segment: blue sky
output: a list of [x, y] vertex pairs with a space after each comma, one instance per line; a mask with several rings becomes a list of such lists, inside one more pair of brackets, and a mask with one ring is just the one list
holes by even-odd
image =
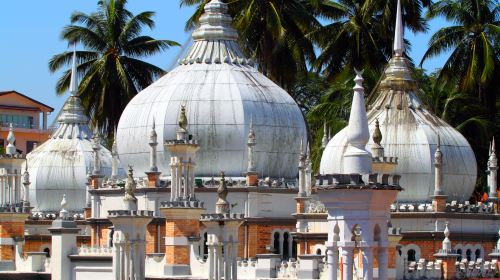
[[[60, 33], [63, 27], [68, 24], [71, 13], [76, 10], [89, 13], [96, 9], [97, 0], [53, 0], [47, 1], [31, 0], [23, 1], [0, 1], [0, 91], [9, 90], [16, 90], [55, 108], [55, 112], [48, 118], [50, 122], [63, 104], [66, 96], [56, 96], [54, 88], [60, 73], [50, 73], [48, 69], [48, 61], [53, 55], [69, 49], [67, 43], [61, 40]], [[179, 7], [179, 0], [129, 0], [128, 9], [135, 13], [148, 10], [157, 12], [155, 18], [156, 28], [146, 33], [158, 39], [167, 39], [174, 40], [182, 44], [186, 43], [191, 34], [184, 32], [184, 24], [194, 10], [192, 7]], [[407, 32], [404, 36], [412, 42], [412, 50], [410, 55], [416, 62], [420, 61], [426, 49], [431, 34], [447, 23], [442, 18], [430, 22], [430, 31], [426, 34], [414, 34]], [[174, 62], [181, 49], [177, 47], [171, 49], [164, 53], [148, 58], [147, 60], [165, 69], [169, 68]], [[448, 55], [443, 56], [430, 60], [423, 65], [429, 71], [441, 67]]]

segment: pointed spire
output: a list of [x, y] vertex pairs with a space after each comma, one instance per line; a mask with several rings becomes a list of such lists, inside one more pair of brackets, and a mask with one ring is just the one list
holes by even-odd
[[382, 137], [383, 137], [381, 132], [378, 118], [376, 118], [375, 123], [375, 129], [373, 134], [372, 137], [373, 142], [379, 146], [381, 146]]
[[26, 185], [26, 184], [28, 185], [30, 184], [29, 179], [30, 181], [29, 177], [28, 166], [28, 161], [26, 158], [25, 165], [25, 170], [23, 174], [23, 184]]
[[76, 43], [72, 46], [74, 47], [73, 52], [72, 64], [71, 73], [71, 78], [70, 83], [69, 90], [72, 96], [76, 96], [78, 93], [78, 83], [77, 70], [76, 47]]
[[344, 160], [343, 165], [343, 172], [347, 174], [367, 174], [371, 173], [372, 157], [371, 153], [366, 150], [366, 145], [369, 141], [370, 135], [365, 104], [362, 71], [355, 70], [356, 74], [355, 80], [354, 93], [351, 108], [349, 122], [347, 129], [347, 148], [343, 156]]
[[495, 138], [493, 137], [490, 148], [490, 154], [488, 159], [487, 178], [489, 189], [489, 201], [494, 201], [498, 200], [498, 190], [497, 192], [498, 182], [497, 176], [498, 170], [498, 160], [496, 154]]
[[299, 175], [299, 191], [298, 196], [301, 197], [305, 197], [306, 195], [306, 169], [306, 156], [304, 150], [304, 143], [303, 139], [301, 139], [300, 144], [299, 165], [298, 163]]
[[99, 152], [101, 149], [101, 141], [99, 132], [96, 127], [96, 129], [92, 140], [92, 148], [94, 152], [94, 163], [92, 175], [96, 176], [100, 175], [100, 161]]
[[405, 52], [404, 46], [403, 35], [404, 29], [403, 31], [402, 12], [401, 0], [397, 0], [397, 10], [395, 28], [394, 43], [393, 47], [394, 55], [397, 56], [403, 56], [404, 50]]
[[439, 196], [444, 195], [444, 192], [442, 188], [442, 172], [441, 172], [443, 160], [442, 157], [442, 153], [440, 149], [440, 136], [438, 133], [437, 138], [437, 145], [436, 150], [434, 156], [434, 160], [435, 172], [434, 170], [435, 179], [434, 194], [435, 196]]
[[9, 132], [7, 138], [8, 143], [6, 149], [6, 154], [12, 156], [17, 154], [17, 150], [14, 144], [15, 144], [16, 138], [15, 138], [13, 125], [11, 122], [9, 125]]
[[117, 130], [115, 126], [114, 133], [114, 138], [111, 150], [112, 159], [111, 174], [111, 178], [112, 180], [116, 180], [118, 176], [118, 163], [119, 157], [117, 149], [117, 140], [116, 142], [117, 136]]
[[149, 140], [150, 150], [150, 171], [153, 172], [157, 172], [158, 170], [157, 163], [157, 159], [156, 148], [158, 144], [157, 139], [157, 134], [155, 128], [155, 119], [153, 118], [152, 128], [150, 134]]
[[124, 187], [125, 191], [124, 201], [126, 209], [127, 210], [137, 210], [137, 206], [136, 201], [137, 203], [137, 199], [135, 196], [134, 191], [136, 190], [137, 184], [133, 176], [133, 168], [130, 164], [129, 167], [127, 179]]

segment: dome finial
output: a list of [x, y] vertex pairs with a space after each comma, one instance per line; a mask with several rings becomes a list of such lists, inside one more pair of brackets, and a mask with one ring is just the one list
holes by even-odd
[[395, 27], [394, 44], [393, 49], [395, 57], [396, 56], [402, 56], [405, 50], [404, 48], [403, 33], [404, 32], [403, 28], [402, 15], [402, 11], [401, 0], [397, 0], [397, 10]]
[[448, 229], [449, 223], [447, 220], [445, 223], [444, 235], [445, 237], [442, 243], [442, 250], [445, 252], [450, 252], [452, 248], [451, 247], [451, 242], [449, 238], [450, 232], [449, 227]]
[[380, 146], [381, 145], [382, 137], [383, 137], [381, 132], [378, 118], [376, 118], [375, 123], [375, 129], [373, 134], [372, 137], [374, 143]]
[[71, 95], [76, 96], [78, 92], [78, 79], [77, 75], [76, 48], [76, 43], [74, 43], [73, 48], [73, 56], [72, 61], [71, 76], [69, 90]]
[[13, 125], [11, 122], [9, 125], [9, 132], [7, 138], [8, 144], [6, 148], [6, 154], [12, 156], [17, 154], [17, 150], [14, 144], [16, 140], [14, 133], [14, 130]]

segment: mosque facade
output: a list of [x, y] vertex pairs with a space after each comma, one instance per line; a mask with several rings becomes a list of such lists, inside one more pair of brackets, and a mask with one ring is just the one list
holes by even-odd
[[319, 172], [313, 175], [305, 120], [298, 106], [288, 94], [256, 69], [254, 63], [243, 54], [238, 45], [238, 34], [232, 27], [226, 4], [220, 0], [211, 0], [205, 7], [190, 50], [176, 68], [141, 92], [129, 103], [121, 117], [111, 151], [104, 147], [98, 134], [90, 130], [77, 94], [76, 63], [74, 59], [69, 97], [58, 119], [59, 125], [48, 140], [26, 156], [17, 154], [14, 144], [16, 131], [11, 128], [5, 155], [0, 156], [0, 278], [15, 274], [22, 279], [37, 277], [56, 279], [240, 279], [462, 279], [494, 278], [500, 270], [500, 216], [498, 207], [496, 147], [492, 140], [488, 165], [489, 201], [473, 204], [469, 203], [477, 175], [476, 157], [467, 141], [459, 132], [430, 112], [420, 100], [420, 90], [412, 74], [403, 46], [401, 4], [399, 0], [393, 54], [375, 90], [375, 99], [365, 101], [362, 72], [357, 70], [348, 126], [330, 139], [325, 135]]

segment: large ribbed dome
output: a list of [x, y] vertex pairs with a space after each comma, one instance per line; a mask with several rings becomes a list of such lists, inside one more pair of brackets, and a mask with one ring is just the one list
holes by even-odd
[[[59, 211], [61, 199], [65, 193], [68, 203], [67, 210], [81, 212], [85, 206], [86, 192], [87, 172], [91, 170], [94, 153], [92, 139], [93, 135], [88, 126], [89, 119], [85, 116], [81, 101], [77, 96], [76, 57], [74, 52], [70, 89], [71, 95], [65, 103], [58, 118], [59, 127], [53, 133], [48, 140], [27, 155], [28, 171], [30, 175], [29, 200], [35, 211]], [[100, 171], [102, 175], [107, 176], [111, 175], [111, 153], [95, 139], [100, 163]]]
[[[134, 166], [135, 174], [142, 174], [149, 169], [149, 155], [148, 134], [155, 120], [159, 143], [164, 143], [168, 139], [174, 139], [181, 105], [186, 105], [187, 117], [189, 122], [188, 131], [198, 140], [200, 147], [197, 157], [196, 175], [200, 177], [216, 176], [222, 170], [229, 176], [242, 176], [247, 170], [247, 152], [246, 145], [250, 122], [252, 118], [257, 143], [255, 150], [256, 171], [262, 176], [291, 178], [297, 175], [297, 161], [301, 137], [306, 135], [305, 123], [300, 109], [291, 97], [286, 92], [255, 69], [250, 61], [244, 57], [237, 44], [237, 33], [231, 26], [231, 19], [227, 14], [227, 4], [214, 0], [205, 5], [205, 12], [200, 19], [200, 25], [193, 34], [194, 43], [186, 57], [180, 61], [180, 65], [134, 97], [123, 112], [118, 126], [117, 143], [121, 161]], [[159, 166], [164, 175], [169, 175], [168, 153], [161, 144], [158, 146]]]
[[[369, 106], [368, 119], [370, 131], [374, 131], [376, 118], [380, 123], [380, 127], [383, 136], [382, 145], [385, 149], [385, 156], [397, 156], [399, 164], [394, 172], [401, 174], [401, 185], [404, 189], [398, 196], [398, 201], [405, 201], [418, 202], [429, 201], [434, 189], [434, 169], [433, 162], [439, 134], [441, 141], [441, 150], [443, 154], [442, 174], [443, 178], [443, 189], [449, 200], [456, 200], [463, 201], [468, 199], [473, 191], [476, 180], [477, 169], [475, 156], [467, 140], [456, 130], [441, 119], [434, 115], [424, 107], [419, 98], [420, 90], [411, 75], [409, 62], [403, 56], [395, 56], [391, 60], [374, 92], [376, 96]], [[342, 156], [346, 148], [346, 129], [343, 129], [330, 140], [322, 156], [320, 168], [320, 173], [342, 173]], [[366, 146], [371, 147], [373, 139]]]

